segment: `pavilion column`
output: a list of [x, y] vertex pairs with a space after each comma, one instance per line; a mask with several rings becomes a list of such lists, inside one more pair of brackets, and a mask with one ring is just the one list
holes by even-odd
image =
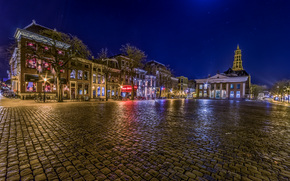
[[214, 98], [216, 98], [216, 84], [214, 84]]
[[208, 95], [210, 99], [211, 97], [211, 86], [212, 85], [208, 84]]
[[199, 84], [196, 84], [196, 90], [197, 96], [199, 99]]
[[228, 93], [229, 89], [229, 85], [230, 84], [226, 83], [226, 98], [230, 97], [229, 96], [229, 91]]
[[243, 88], [242, 97], [245, 98], [245, 88], [246, 84], [244, 82], [243, 84]]
[[224, 97], [223, 96], [222, 91], [222, 83], [220, 83], [220, 98]]
[[90, 93], [90, 97], [93, 98], [93, 64], [91, 64], [90, 78], [90, 87], [89, 85]]

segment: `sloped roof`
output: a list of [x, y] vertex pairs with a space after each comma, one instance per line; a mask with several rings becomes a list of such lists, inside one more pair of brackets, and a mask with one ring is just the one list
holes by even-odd
[[228, 70], [223, 73], [226, 74], [226, 75], [231, 77], [240, 76], [249, 76], [249, 74], [244, 70], [235, 71], [230, 68]]
[[31, 32], [39, 34], [41, 31], [46, 30], [53, 30], [51, 29], [38, 24], [33, 20], [32, 23], [25, 27], [24, 29]]

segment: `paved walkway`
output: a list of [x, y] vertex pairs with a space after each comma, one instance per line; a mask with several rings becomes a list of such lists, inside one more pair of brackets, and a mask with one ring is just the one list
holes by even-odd
[[193, 100], [123, 101], [104, 103], [73, 103], [41, 104], [32, 102], [25, 104], [18, 100], [0, 99], [1, 103], [0, 110], [0, 180], [119, 180], [290, 180], [290, 108], [281, 106], [263, 103], [237, 101]]

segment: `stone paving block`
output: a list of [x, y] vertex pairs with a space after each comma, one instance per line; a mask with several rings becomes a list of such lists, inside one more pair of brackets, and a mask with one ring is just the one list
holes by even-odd
[[[18, 174], [21, 180], [30, 179], [34, 175], [39, 178], [44, 172], [47, 180], [78, 180], [120, 180], [124, 179], [141, 180], [209, 180], [213, 179], [220, 180], [289, 180], [289, 170], [290, 162], [288, 146], [285, 144], [290, 142], [290, 138], [286, 137], [279, 133], [289, 129], [285, 124], [289, 119], [269, 110], [272, 114], [265, 113], [262, 107], [255, 107], [255, 114], [246, 106], [242, 108], [243, 115], [242, 120], [233, 116], [228, 119], [224, 106], [215, 106], [214, 119], [205, 128], [201, 123], [196, 113], [192, 111], [182, 113], [180, 109], [171, 109], [165, 113], [156, 108], [157, 113], [149, 111], [156, 105], [149, 102], [136, 103], [142, 111], [130, 112], [129, 108], [117, 103], [108, 103], [105, 108], [97, 105], [83, 104], [82, 108], [76, 104], [56, 105], [46, 105], [48, 109], [42, 109], [38, 106], [6, 108], [0, 106], [0, 178], [13, 178], [13, 175]], [[255, 115], [268, 115], [267, 120], [276, 120], [265, 123], [264, 116], [255, 117]], [[242, 123], [248, 120], [247, 124], [231, 124], [233, 119]], [[161, 121], [160, 116], [166, 116], [166, 122]], [[271, 130], [271, 137], [267, 136], [266, 130]], [[128, 110], [121, 112], [121, 107]], [[247, 104], [240, 101], [240, 105]], [[143, 105], [150, 105], [149, 109]], [[106, 117], [100, 118], [100, 114]], [[263, 125], [266, 129], [260, 129]], [[185, 107], [190, 105], [184, 103]]]

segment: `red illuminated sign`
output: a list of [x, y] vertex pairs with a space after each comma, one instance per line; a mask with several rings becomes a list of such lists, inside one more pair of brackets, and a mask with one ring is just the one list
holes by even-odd
[[[122, 92], [131, 92], [132, 90], [132, 86], [126, 85], [127, 86], [123, 86], [121, 89]], [[135, 84], [134, 89], [135, 90], [137, 90], [137, 86]]]

